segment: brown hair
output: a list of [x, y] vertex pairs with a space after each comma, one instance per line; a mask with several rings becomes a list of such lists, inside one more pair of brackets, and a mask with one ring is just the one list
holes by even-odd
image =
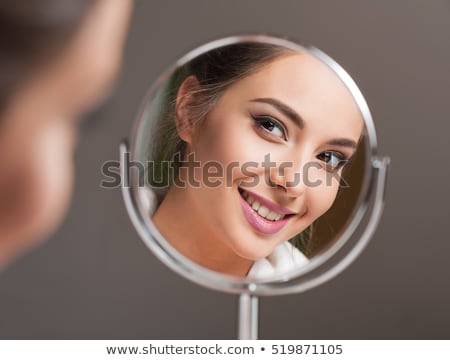
[[77, 30], [89, 10], [98, 0], [1, 0], [0, 5], [0, 114], [4, 111], [10, 98], [27, 77], [33, 74], [37, 68], [61, 51]]

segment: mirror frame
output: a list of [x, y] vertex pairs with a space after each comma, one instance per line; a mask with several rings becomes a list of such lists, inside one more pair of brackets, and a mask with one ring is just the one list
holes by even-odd
[[[304, 47], [293, 42], [275, 37], [263, 35], [244, 35], [227, 37], [207, 43], [187, 53], [165, 71], [149, 89], [134, 124], [130, 137], [130, 144], [125, 140], [120, 146], [120, 154], [122, 189], [125, 204], [132, 222], [144, 243], [165, 265], [188, 280], [211, 289], [234, 294], [244, 293], [258, 296], [279, 295], [302, 292], [320, 285], [339, 274], [353, 262], [367, 245], [380, 219], [384, 203], [386, 176], [390, 158], [377, 156], [377, 141], [374, 123], [366, 101], [356, 84], [346, 71], [325, 53], [313, 47]], [[285, 47], [296, 51], [308, 53], [329, 67], [341, 80], [350, 92], [359, 108], [365, 124], [365, 174], [360, 194], [351, 217], [346, 224], [345, 229], [329, 249], [311, 259], [307, 265], [288, 273], [264, 279], [242, 278], [221, 274], [198, 265], [175, 250], [157, 229], [144, 209], [139, 193], [139, 180], [129, 172], [129, 161], [139, 161], [136, 157], [139, 131], [144, 120], [150, 104], [158, 90], [178, 67], [182, 66], [201, 54], [216, 48], [239, 43], [241, 42], [252, 42], [267, 43]], [[364, 222], [365, 226], [358, 237], [353, 236]], [[369, 207], [371, 211], [367, 214]]]

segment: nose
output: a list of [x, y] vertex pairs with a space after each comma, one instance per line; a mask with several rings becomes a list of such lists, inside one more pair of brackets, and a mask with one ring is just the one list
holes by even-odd
[[269, 182], [272, 187], [276, 187], [281, 189], [286, 192], [287, 195], [291, 197], [298, 197], [304, 194], [306, 187], [302, 177], [302, 173], [297, 169], [300, 169], [300, 166], [294, 166], [294, 163], [283, 162], [277, 166], [270, 169], [269, 174]]

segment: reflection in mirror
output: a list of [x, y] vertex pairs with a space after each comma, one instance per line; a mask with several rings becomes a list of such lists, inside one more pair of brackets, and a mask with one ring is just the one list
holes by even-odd
[[148, 203], [147, 213], [159, 231], [176, 250], [199, 265], [223, 274], [260, 279], [290, 271], [304, 265], [329, 248], [351, 219], [361, 188], [365, 167], [364, 122], [359, 109], [347, 87], [328, 66], [306, 51], [298, 51], [268, 43], [244, 42], [211, 49], [175, 69], [160, 87], [148, 104], [146, 126], [141, 128], [138, 136], [139, 158], [147, 163], [144, 181], [148, 189], [140, 193]]

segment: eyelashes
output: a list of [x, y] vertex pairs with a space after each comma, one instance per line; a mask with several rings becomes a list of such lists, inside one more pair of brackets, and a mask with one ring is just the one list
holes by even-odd
[[349, 160], [345, 155], [340, 152], [334, 151], [325, 151], [323, 152], [316, 157], [324, 163], [324, 165], [325, 169], [330, 172], [335, 172], [342, 168], [347, 164]]
[[260, 116], [252, 116], [258, 129], [267, 135], [276, 139], [287, 141], [288, 135], [287, 130], [283, 124], [274, 118], [270, 116], [266, 115]]

